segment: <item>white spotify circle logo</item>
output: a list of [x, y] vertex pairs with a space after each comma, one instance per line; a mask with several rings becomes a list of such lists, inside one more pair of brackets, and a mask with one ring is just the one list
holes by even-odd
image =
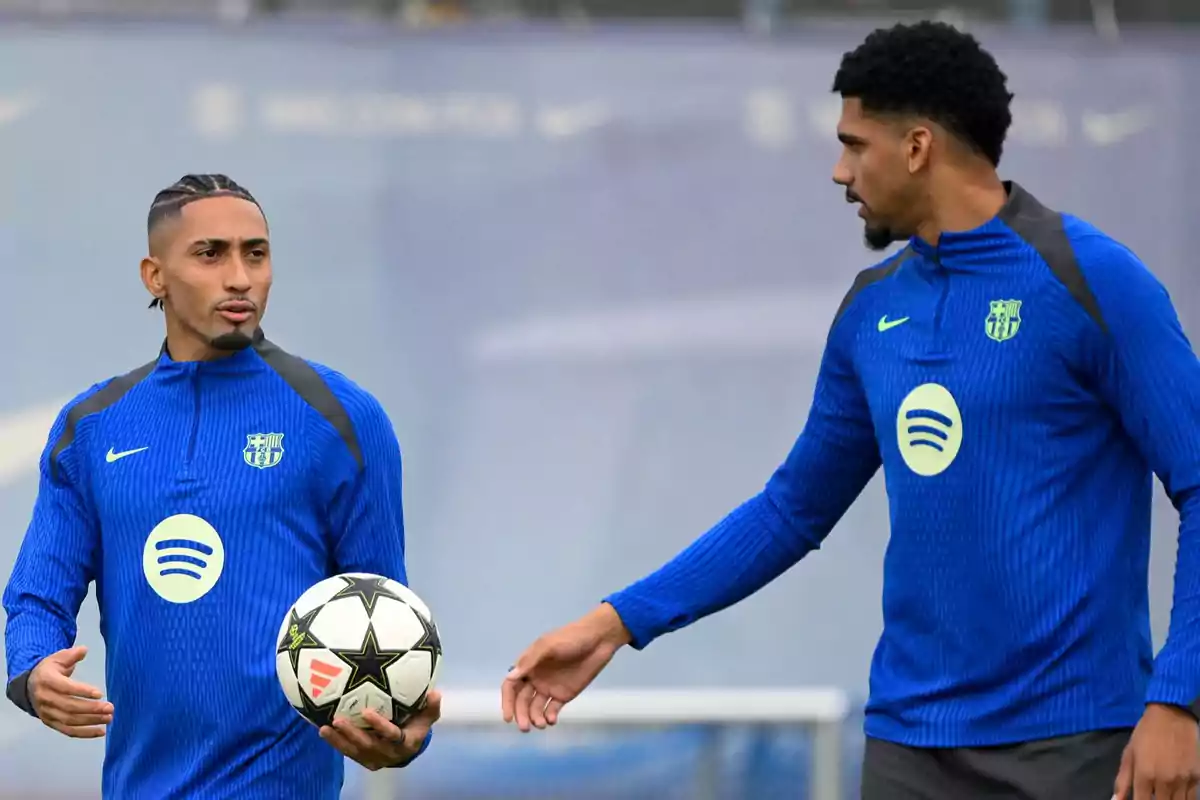
[[928, 477], [941, 473], [954, 462], [962, 442], [962, 419], [955, 399], [945, 387], [934, 383], [927, 383], [914, 388], [904, 399], [897, 414], [897, 439], [900, 452], [907, 466], [917, 474]]
[[146, 542], [143, 554], [143, 570], [150, 587], [166, 601], [179, 604], [191, 603], [201, 598], [215, 586], [223, 571], [225, 556], [221, 538], [211, 524], [199, 517], [188, 514], [178, 514], [165, 519], [154, 528]]

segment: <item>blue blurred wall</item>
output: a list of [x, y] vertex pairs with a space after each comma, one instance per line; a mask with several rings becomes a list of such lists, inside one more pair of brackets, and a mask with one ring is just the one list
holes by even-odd
[[[6, 23], [0, 30], [0, 258], [5, 312], [0, 318], [0, 443], [0, 572], [6, 578], [35, 494], [35, 476], [21, 468], [60, 403], [87, 385], [153, 358], [162, 333], [159, 313], [147, 310], [136, 267], [144, 249], [143, 215], [154, 192], [188, 171], [224, 171], [254, 191], [269, 212], [278, 281], [265, 329], [283, 347], [337, 367], [377, 394], [392, 414], [406, 457], [411, 579], [439, 616], [448, 650], [446, 684], [495, 686], [515, 654], [537, 634], [586, 610], [598, 597], [651, 569], [761, 486], [803, 425], [825, 329], [853, 275], [873, 259], [860, 245], [859, 222], [830, 181], [838, 101], [827, 92], [839, 55], [862, 38], [859, 28], [824, 29], [767, 44], [716, 30], [464, 31], [416, 36], [293, 27], [232, 30], [131, 25], [38, 27]], [[1052, 205], [1083, 215], [1133, 246], [1167, 284], [1192, 331], [1200, 314], [1190, 225], [1200, 218], [1194, 138], [1200, 112], [1200, 38], [1137, 36], [1115, 49], [1074, 33], [986, 34], [1015, 89], [1017, 118], [1003, 170]], [[888, 527], [881, 480], [874, 483], [820, 552], [743, 605], [614, 663], [605, 684], [835, 684], [861, 692], [879, 625], [880, 564]], [[1157, 516], [1152, 576], [1156, 632], [1166, 629], [1177, 520], [1165, 500]], [[0, 711], [0, 741], [43, 742], [46, 760], [69, 746], [8, 711]], [[81, 641], [96, 649], [82, 677], [102, 678], [96, 613], [90, 599], [82, 614]]]

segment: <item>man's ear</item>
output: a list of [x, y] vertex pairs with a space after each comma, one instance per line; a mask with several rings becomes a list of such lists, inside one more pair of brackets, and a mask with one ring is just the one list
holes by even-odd
[[166, 294], [166, 290], [161, 262], [157, 257], [147, 256], [140, 262], [140, 273], [144, 286], [153, 298], [150, 304], [151, 309], [156, 306], [161, 307]]
[[909, 173], [914, 174], [928, 166], [933, 145], [933, 134], [929, 127], [923, 126], [911, 128], [907, 133], [905, 139], [905, 154]]

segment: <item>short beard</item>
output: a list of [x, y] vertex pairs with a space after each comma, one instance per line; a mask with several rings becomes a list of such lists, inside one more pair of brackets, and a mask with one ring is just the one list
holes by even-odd
[[234, 330], [211, 339], [209, 343], [212, 348], [219, 351], [230, 352], [240, 352], [253, 344], [253, 338], [239, 330]]
[[901, 239], [891, 228], [885, 227], [879, 227], [867, 225], [864, 230], [864, 242], [867, 248], [873, 251], [882, 251], [887, 249], [891, 245]]

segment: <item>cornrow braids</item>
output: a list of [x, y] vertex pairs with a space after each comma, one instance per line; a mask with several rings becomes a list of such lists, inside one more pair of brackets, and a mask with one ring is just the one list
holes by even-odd
[[[251, 193], [224, 174], [187, 174], [170, 186], [158, 192], [152, 202], [147, 218], [147, 235], [151, 235], [156, 227], [164, 220], [176, 217], [182, 212], [183, 207], [194, 201], [215, 197], [228, 196], [240, 198], [261, 207]], [[160, 298], [154, 298], [150, 304], [149, 308], [162, 307], [163, 303]]]

